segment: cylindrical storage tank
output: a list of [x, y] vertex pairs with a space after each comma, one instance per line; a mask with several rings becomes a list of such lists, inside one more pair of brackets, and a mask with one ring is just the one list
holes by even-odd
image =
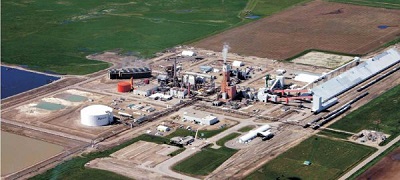
[[88, 126], [102, 126], [107, 125], [113, 122], [113, 117], [112, 108], [104, 105], [92, 105], [84, 108], [80, 111], [81, 115], [81, 124]]
[[117, 91], [120, 92], [129, 92], [131, 89], [131, 83], [126, 81], [122, 81], [124, 82], [119, 82], [117, 86]]

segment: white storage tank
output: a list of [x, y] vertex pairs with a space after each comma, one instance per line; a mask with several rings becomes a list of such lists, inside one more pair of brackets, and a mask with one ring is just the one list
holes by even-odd
[[80, 111], [81, 115], [81, 124], [88, 126], [102, 126], [107, 125], [113, 122], [113, 117], [112, 108], [104, 105], [92, 105], [84, 108]]

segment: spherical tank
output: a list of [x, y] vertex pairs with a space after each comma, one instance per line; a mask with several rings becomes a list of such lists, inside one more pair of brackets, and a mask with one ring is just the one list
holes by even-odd
[[113, 120], [113, 115], [112, 110], [114, 110], [110, 107], [102, 105], [92, 105], [84, 108], [80, 111], [81, 115], [81, 124], [89, 126], [102, 126], [110, 124]]
[[122, 81], [124, 82], [119, 82], [117, 86], [117, 91], [120, 92], [129, 92], [131, 89], [131, 83], [126, 81]]

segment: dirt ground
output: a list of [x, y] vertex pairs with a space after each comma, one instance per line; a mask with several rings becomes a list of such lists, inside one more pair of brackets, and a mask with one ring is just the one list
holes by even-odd
[[111, 157], [96, 159], [86, 164], [86, 167], [101, 169], [110, 171], [130, 177], [137, 179], [155, 179], [159, 178], [166, 179], [174, 179], [147, 170], [137, 166], [149, 167], [153, 167], [162, 162], [170, 158], [168, 155], [178, 149], [180, 148], [163, 144], [161, 145], [149, 142], [140, 141], [135, 143], [112, 154], [111, 153]]
[[302, 56], [291, 61], [291, 62], [304, 64], [329, 68], [333, 69], [338, 67], [353, 59], [354, 58], [350, 56], [346, 56], [331, 54], [319, 52], [310, 52]]
[[[365, 54], [392, 40], [396, 37], [400, 37], [400, 27], [395, 27], [400, 21], [400, 11], [386, 9], [327, 2], [323, 1], [313, 1], [302, 6], [298, 6], [274, 15], [246, 25], [238, 27], [210, 37], [193, 44], [193, 46], [220, 51], [224, 42], [228, 43], [231, 47], [231, 51], [236, 53], [261, 57], [266, 57], [280, 60], [292, 57], [308, 49], [316, 49], [346, 53], [355, 54]], [[394, 26], [384, 29], [377, 28], [381, 25]]]
[[398, 148], [386, 156], [382, 159], [376, 164], [370, 168], [360, 176], [357, 179], [361, 180], [366, 179], [380, 179], [391, 180], [395, 180], [399, 179], [400, 175], [400, 170], [399, 172], [400, 166], [400, 148]]
[[[89, 127], [85, 126], [80, 123], [80, 109], [92, 104], [103, 104], [108, 105], [112, 101], [112, 97], [108, 97], [103, 94], [93, 93], [86, 92], [74, 89], [70, 89], [53, 95], [48, 96], [36, 101], [27, 102], [13, 109], [7, 109], [6, 111], [2, 111], [2, 118], [32, 125], [71, 134], [75, 134], [81, 137], [92, 139], [102, 134], [115, 128], [119, 125], [104, 126], [100, 127]], [[79, 95], [93, 100], [93, 102], [86, 100], [79, 102], [71, 102], [57, 97], [65, 95], [66, 94], [70, 94]], [[57, 110], [48, 110], [34, 107], [41, 102], [48, 102], [62, 105], [64, 108]]]

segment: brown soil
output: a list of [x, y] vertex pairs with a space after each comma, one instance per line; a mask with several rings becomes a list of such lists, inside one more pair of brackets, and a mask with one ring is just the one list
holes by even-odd
[[[320, 1], [314, 1], [301, 6], [299, 6], [249, 24], [235, 28], [194, 43], [192, 46], [210, 49], [217, 51], [221, 51], [223, 42], [228, 43], [231, 47], [231, 51], [236, 53], [276, 59], [286, 59], [294, 56], [308, 49], [315, 49], [331, 51], [354, 54], [366, 54], [397, 37], [400, 37], [400, 28], [398, 27], [400, 20], [400, 11], [380, 8], [376, 8]], [[380, 25], [393, 26], [385, 29], [378, 29]]]
[[393, 152], [389, 154], [372, 167], [370, 168], [360, 176], [356, 179], [380, 179], [391, 180], [395, 180], [399, 179], [400, 175], [400, 170], [399, 172], [400, 166], [400, 148], [396, 148]]

